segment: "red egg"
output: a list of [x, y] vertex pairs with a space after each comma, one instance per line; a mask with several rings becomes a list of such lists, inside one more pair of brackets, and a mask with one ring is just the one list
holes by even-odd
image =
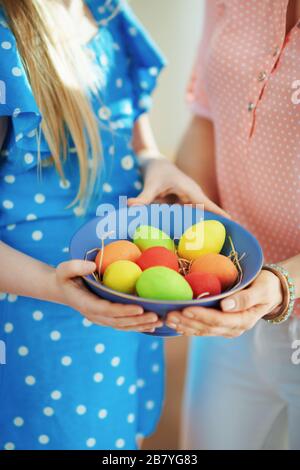
[[159, 266], [167, 267], [174, 270], [178, 272], [179, 270], [179, 266], [178, 259], [175, 253], [163, 247], [152, 247], [144, 251], [141, 255], [136, 262], [143, 271], [147, 269], [152, 267]]
[[190, 284], [194, 294], [194, 298], [198, 298], [200, 296], [204, 296], [202, 297], [208, 296], [212, 296], [221, 294], [222, 289], [221, 288], [221, 283], [217, 276], [207, 273], [194, 272], [185, 276], [186, 281]]

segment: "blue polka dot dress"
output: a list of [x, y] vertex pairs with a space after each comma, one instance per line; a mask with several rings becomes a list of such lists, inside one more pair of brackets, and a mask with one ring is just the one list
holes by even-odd
[[[6, 342], [6, 365], [0, 365], [0, 449], [12, 450], [95, 449], [135, 449], [139, 435], [146, 436], [154, 430], [161, 411], [163, 395], [163, 354], [161, 340], [134, 333], [125, 333], [93, 325], [71, 308], [0, 292], [0, 339]], [[75, 231], [88, 219], [95, 216], [97, 205], [103, 202], [117, 204], [119, 195], [135, 196], [142, 186], [138, 165], [130, 143], [134, 121], [150, 107], [150, 96], [164, 62], [159, 53], [125, 2], [97, 0], [87, 2], [99, 25], [99, 32], [86, 47], [96, 66], [100, 66], [104, 82], [97, 98], [90, 97], [99, 122], [104, 155], [100, 179], [101, 189], [90, 205], [86, 216], [82, 216], [80, 207], [66, 208], [76, 195], [79, 179], [76, 154], [70, 142], [68, 159], [64, 165], [66, 181], [61, 181], [54, 167], [49, 162], [50, 151], [40, 130], [41, 116], [17, 49], [15, 39], [5, 20], [4, 12], [0, 9], [0, 116], [9, 116], [9, 128], [0, 159], [0, 239], [7, 244], [53, 266], [68, 259], [68, 244]], [[38, 144], [41, 150], [40, 162], [38, 162]], [[111, 13], [119, 8], [117, 16]]]

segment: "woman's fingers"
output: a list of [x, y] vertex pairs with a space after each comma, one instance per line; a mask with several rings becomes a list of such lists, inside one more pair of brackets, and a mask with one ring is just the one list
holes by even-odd
[[148, 313], [138, 316], [131, 316], [120, 318], [113, 317], [109, 315], [92, 315], [86, 314], [86, 318], [96, 324], [103, 324], [106, 326], [110, 326], [117, 329], [125, 329], [130, 328], [143, 327], [143, 325], [147, 325], [148, 328], [156, 327], [156, 323], [162, 324], [158, 317], [155, 313]]
[[145, 184], [143, 191], [137, 196], [138, 197], [128, 199], [128, 206], [142, 205], [146, 205], [150, 204], [154, 201], [155, 201], [157, 197], [160, 193], [159, 189], [153, 180], [152, 184]]
[[236, 294], [226, 298], [221, 302], [221, 307], [224, 312], [241, 312], [249, 309], [261, 303], [262, 303], [262, 293], [260, 287], [250, 287]]
[[176, 329], [188, 328], [194, 330], [198, 334], [208, 336], [238, 336], [243, 332], [253, 327], [257, 320], [257, 311], [253, 312], [247, 312], [231, 314], [223, 313], [221, 311], [199, 307], [195, 307], [187, 309], [182, 312], [171, 312], [168, 316], [167, 325]]
[[187, 336], [204, 336], [213, 337], [217, 336], [228, 337], [235, 337], [240, 335], [244, 331], [235, 327], [235, 329], [224, 327], [220, 327], [210, 326], [200, 322], [200, 321], [188, 319], [181, 315], [180, 323], [176, 324], [174, 329], [179, 333], [183, 334]]
[[100, 315], [113, 317], [134, 316], [142, 315], [144, 311], [142, 307], [138, 305], [126, 305], [110, 302], [100, 298], [86, 288], [83, 282], [76, 280], [77, 281], [68, 283], [66, 289], [68, 293], [68, 297], [71, 299], [72, 307], [79, 311], [85, 315]]
[[168, 316], [168, 321], [178, 324], [181, 322], [182, 317], [192, 321], [196, 321], [210, 328], [213, 327], [219, 327], [232, 328], [236, 326], [242, 328], [243, 326], [243, 314], [230, 314], [222, 313], [221, 311], [213, 309], [201, 307], [190, 307], [180, 312], [171, 312]]
[[158, 328], [163, 327], [163, 322], [159, 320], [155, 322], [151, 322], [140, 324], [132, 323], [128, 326], [120, 325], [118, 321], [115, 322], [101, 317], [96, 317], [88, 316], [87, 319], [91, 322], [96, 325], [114, 328], [115, 329], [121, 331], [129, 332], [133, 331], [138, 332], [154, 332]]
[[71, 260], [73, 261], [64, 262], [59, 265], [56, 269], [57, 276], [62, 282], [76, 277], [79, 277], [90, 274], [96, 271], [96, 265], [94, 262], [81, 260]]
[[151, 325], [155, 324], [158, 320], [158, 316], [156, 314], [148, 313], [145, 314], [138, 317], [132, 317], [116, 318], [112, 318], [108, 321], [116, 328], [124, 328], [128, 327], [141, 326], [147, 324], [149, 327], [149, 323]]
[[74, 292], [74, 298], [73, 307], [75, 308], [85, 315], [102, 316], [105, 318], [117, 318], [121, 317], [134, 316], [140, 316], [144, 314], [143, 308], [137, 305], [125, 305], [115, 304], [99, 298], [94, 294], [90, 292], [84, 287], [80, 289], [80, 293], [75, 287]]
[[226, 218], [231, 219], [231, 217], [227, 212], [222, 209], [216, 204], [210, 200], [210, 199], [205, 196], [204, 201], [205, 210], [207, 210], [219, 215], [220, 215]]
[[230, 215], [223, 210], [206, 196], [204, 194], [201, 189], [196, 183], [189, 179], [184, 179], [183, 183], [172, 182], [169, 187], [163, 188], [158, 185], [159, 180], [148, 182], [146, 182], [144, 189], [136, 198], [132, 198], [127, 201], [129, 206], [150, 204], [160, 198], [165, 198], [168, 196], [173, 195], [177, 197], [182, 204], [204, 204], [205, 209], [227, 218], [231, 218]]
[[144, 189], [136, 198], [132, 198], [128, 200], [128, 206], [148, 204], [162, 197], [166, 197], [173, 195], [177, 197], [182, 204], [204, 204], [205, 208], [206, 209], [230, 219], [230, 216], [207, 197], [203, 192], [200, 186], [193, 180], [183, 173], [175, 166], [166, 160], [157, 160], [149, 165], [146, 173]]
[[110, 327], [122, 331], [136, 331], [140, 332], [145, 331], [154, 331], [158, 328], [162, 327], [163, 323], [160, 321], [152, 322], [148, 322], [144, 321], [142, 324], [138, 323], [127, 321], [129, 322], [123, 322], [115, 321], [111, 319], [99, 319], [99, 317], [87, 317], [88, 320], [97, 325], [102, 326]]
[[222, 336], [230, 338], [239, 336], [243, 333], [253, 328], [258, 321], [273, 310], [275, 306], [279, 305], [282, 300], [280, 281], [271, 273], [263, 271], [253, 283], [251, 286], [225, 299], [221, 303], [222, 311], [203, 307], [192, 307], [184, 309], [182, 312], [171, 312], [168, 316], [167, 321], [167, 325], [179, 332], [190, 336], [194, 330], [194, 335], [207, 336]]
[[281, 284], [279, 278], [267, 271], [262, 271], [255, 281], [253, 282], [251, 286], [225, 299], [221, 303], [221, 307], [224, 312], [240, 312], [245, 311], [257, 306], [264, 305], [268, 305], [271, 310], [282, 302]]
[[221, 303], [222, 311], [200, 307], [187, 308], [181, 312], [173, 312], [168, 315], [168, 323], [178, 331], [182, 331], [185, 334], [190, 334], [193, 329], [196, 335], [207, 336], [215, 336], [236, 337], [249, 330], [264, 316], [268, 314], [276, 305], [280, 304], [281, 296], [280, 281], [271, 273], [263, 271], [250, 287], [239, 292], [225, 299]]
[[199, 198], [191, 197], [188, 193], [183, 193], [180, 189], [172, 188], [172, 190], [166, 191], [165, 190], [163, 194], [157, 191], [149, 191], [142, 193], [135, 198], [128, 199], [128, 206], [141, 205], [147, 205], [152, 203], [155, 201], [159, 202], [163, 202], [167, 197], [172, 195], [177, 198], [175, 202], [178, 200], [181, 204], [203, 204], [206, 210], [213, 212], [227, 218], [231, 218], [230, 215], [220, 208], [214, 203], [207, 198], [202, 195], [201, 199]]
[[207, 210], [222, 216], [230, 219], [231, 218], [229, 214], [222, 209], [205, 195], [201, 189], [197, 184], [193, 182], [193, 184], [186, 185], [185, 190], [186, 195], [187, 195], [190, 202], [190, 203], [195, 204], [204, 204], [205, 210]]
[[147, 323], [142, 325], [125, 327], [126, 328], [122, 328], [122, 331], [127, 331], [146, 332], [153, 332], [158, 328], [162, 327], [163, 326], [163, 322], [160, 320], [158, 320], [158, 321], [152, 324], [147, 324]]
[[96, 267], [95, 263], [77, 260], [60, 264], [57, 269], [58, 282], [65, 286], [65, 289], [72, 300], [72, 306], [86, 317], [90, 322], [103, 326], [107, 326], [128, 331], [152, 331], [159, 327], [163, 324], [156, 314], [152, 312], [144, 313], [143, 308], [138, 305], [126, 305], [114, 303], [101, 299], [87, 289], [82, 282], [75, 278], [88, 274], [95, 271]]
[[119, 318], [131, 316], [139, 316], [143, 314], [144, 313], [143, 308], [137, 305], [133, 305], [113, 304], [108, 302], [108, 306], [112, 307], [110, 311], [112, 317], [117, 318]]

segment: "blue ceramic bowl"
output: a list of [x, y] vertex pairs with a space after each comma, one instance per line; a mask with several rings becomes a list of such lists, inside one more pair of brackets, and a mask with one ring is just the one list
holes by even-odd
[[[214, 308], [218, 307], [221, 300], [235, 292], [240, 291], [253, 282], [261, 270], [263, 263], [263, 256], [261, 247], [255, 237], [240, 225], [233, 221], [209, 212], [204, 212], [204, 220], [217, 220], [223, 223], [227, 232], [227, 238], [222, 251], [223, 255], [230, 255], [231, 249], [228, 238], [232, 239], [236, 250], [240, 255], [245, 254], [240, 263], [243, 273], [242, 281], [239, 285], [217, 296], [189, 301], [164, 301], [144, 299], [136, 296], [123, 294], [108, 288], [98, 283], [92, 275], [87, 276], [83, 278], [88, 288], [100, 297], [113, 302], [140, 305], [147, 311], [156, 312], [163, 320], [170, 311], [182, 309], [189, 306], [201, 306]], [[73, 237], [70, 244], [70, 254], [72, 259], [84, 259], [95, 260], [96, 252], [87, 253], [93, 249], [101, 247], [101, 227], [99, 233], [99, 227], [102, 221], [100, 217], [96, 217], [81, 227]], [[127, 228], [129, 224], [128, 213], [129, 209], [123, 208], [114, 213], [113, 218], [117, 232], [121, 229], [123, 235], [118, 238], [130, 238]], [[149, 219], [151, 221], [151, 225], [166, 231], [161, 218], [154, 222], [149, 218], [151, 205], [144, 209], [144, 220], [139, 220], [138, 225], [148, 225]], [[184, 220], [171, 221], [168, 234], [174, 239], [174, 233], [178, 238], [178, 226], [180, 235], [180, 227], [184, 225]], [[182, 213], [181, 217], [187, 217], [187, 212], [193, 219], [193, 224], [201, 220], [200, 210], [190, 207]], [[174, 331], [164, 326], [151, 335], [169, 337], [178, 335]], [[108, 244], [116, 240], [115, 236], [113, 239], [108, 238], [104, 243]], [[189, 227], [185, 226], [184, 230]]]

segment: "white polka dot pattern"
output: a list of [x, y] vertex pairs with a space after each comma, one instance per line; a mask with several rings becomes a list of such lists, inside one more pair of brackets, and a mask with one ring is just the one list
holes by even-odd
[[[41, 114], [30, 85], [14, 36], [5, 22], [0, 8], [0, 55], [1, 73], [6, 82], [8, 101], [4, 108], [4, 115], [10, 115], [9, 134], [1, 151], [0, 166], [0, 239], [31, 256], [53, 267], [69, 259], [69, 242], [80, 226], [95, 215], [99, 203], [117, 204], [119, 195], [135, 196], [142, 188], [140, 171], [131, 142], [132, 130], [137, 117], [152, 105], [149, 97], [155, 86], [163, 62], [126, 5], [126, 12], [122, 7], [117, 19], [104, 24], [103, 19], [112, 14], [119, 0], [90, 0], [91, 9], [101, 27], [101, 32], [86, 47], [89, 58], [101, 69], [101, 91], [88, 96], [99, 126], [102, 144], [97, 192], [86, 208], [76, 197], [80, 178], [77, 151], [72, 138], [67, 143], [67, 156], [63, 163], [64, 175], [58, 173], [41, 127]], [[153, 339], [134, 333], [125, 333], [93, 323], [78, 312], [66, 306], [1, 292], [0, 300], [0, 336], [8, 346], [7, 377], [1, 389], [0, 415], [6, 417], [0, 433], [0, 450], [28, 449], [45, 450], [72, 448], [82, 450], [115, 449], [134, 449], [137, 430], [146, 433], [155, 428], [159, 413], [151, 413], [144, 404], [149, 401], [160, 403], [163, 383], [162, 348], [151, 350]], [[95, 169], [87, 147], [88, 170], [90, 174]], [[160, 371], [154, 374], [151, 368], [155, 364], [160, 364]], [[0, 117], [3, 111], [0, 80]]]

